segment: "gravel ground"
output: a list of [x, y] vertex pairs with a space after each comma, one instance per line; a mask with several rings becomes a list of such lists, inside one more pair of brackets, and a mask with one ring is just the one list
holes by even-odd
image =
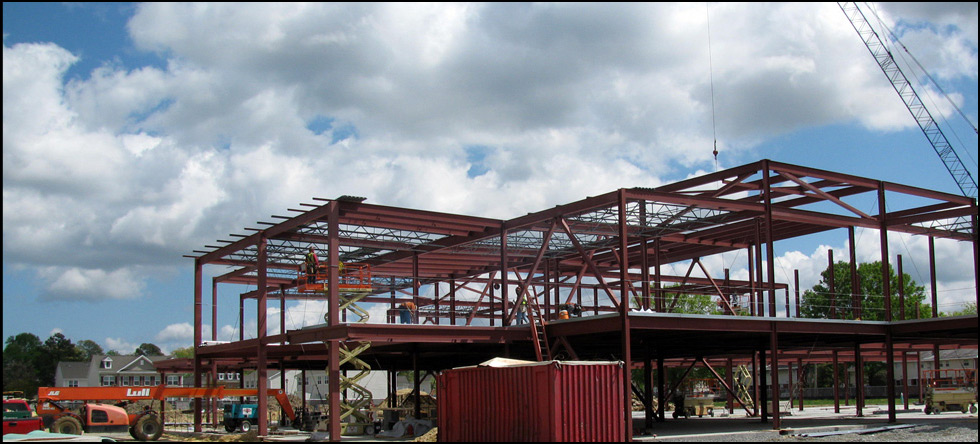
[[[653, 432], [658, 436], [636, 436], [634, 440], [646, 442], [974, 442], [978, 442], [978, 424], [977, 415], [951, 413], [940, 415], [925, 415], [916, 410], [898, 414], [896, 423], [889, 424], [885, 415], [866, 412], [864, 417], [857, 417], [852, 414], [834, 415], [811, 411], [807, 413], [784, 418], [781, 431], [772, 430], [754, 420], [750, 421], [736, 419], [723, 422], [714, 419], [710, 420], [686, 421], [682, 419]], [[875, 429], [888, 428], [897, 426], [902, 428], [867, 433]], [[804, 436], [832, 433], [824, 436]]]
[[977, 420], [953, 424], [921, 424], [914, 427], [866, 434], [850, 433], [819, 437], [808, 437], [790, 434], [782, 435], [775, 432], [764, 432], [733, 434], [724, 437], [712, 436], [666, 439], [661, 441], [684, 442], [978, 442]]
[[977, 420], [963, 421], [958, 423], [942, 424], [921, 424], [911, 428], [886, 431], [872, 434], [850, 434], [830, 436], [817, 438], [788, 436], [772, 437], [771, 441], [781, 441], [792, 440], [804, 442], [822, 441], [845, 442], [977, 442], [978, 438]]

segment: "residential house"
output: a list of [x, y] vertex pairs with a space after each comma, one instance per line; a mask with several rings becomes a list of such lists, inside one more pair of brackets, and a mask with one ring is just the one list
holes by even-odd
[[134, 387], [159, 385], [162, 381], [162, 377], [155, 369], [154, 362], [169, 358], [164, 356], [120, 355], [111, 356], [105, 355], [93, 355], [89, 362], [59, 362], [56, 369], [55, 384], [60, 387], [92, 387], [107, 386]]

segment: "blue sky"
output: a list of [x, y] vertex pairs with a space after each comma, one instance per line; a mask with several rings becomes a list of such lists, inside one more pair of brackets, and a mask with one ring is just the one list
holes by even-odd
[[[59, 330], [74, 340], [93, 339], [107, 349], [129, 352], [142, 342], [154, 342], [166, 350], [191, 345], [192, 261], [182, 256], [313, 198], [353, 194], [381, 204], [507, 218], [622, 187], [655, 186], [713, 170], [712, 133], [717, 133], [721, 169], [764, 158], [956, 193], [956, 186], [836, 4], [436, 4], [323, 4], [299, 5], [4, 3], [4, 256], [3, 336], [29, 331], [44, 338]], [[971, 120], [977, 122], [977, 4], [891, 3], [877, 6], [878, 13]], [[813, 284], [830, 246], [845, 258], [845, 232], [778, 244], [779, 270], [800, 269], [804, 287]], [[953, 310], [973, 291], [971, 268], [954, 265], [940, 271], [942, 308]], [[976, 177], [977, 137], [943, 101], [926, 103], [955, 126], [961, 156]], [[315, 321], [320, 307], [291, 303], [288, 314], [290, 327]], [[218, 320], [219, 339], [237, 338], [238, 318], [231, 308]], [[960, 245], [939, 245], [942, 263], [963, 264], [971, 257]], [[922, 241], [896, 238], [892, 253], [921, 257]], [[877, 235], [861, 233], [862, 257], [875, 258]], [[240, 288], [221, 288], [222, 304], [233, 305]], [[905, 267], [919, 282], [927, 281], [922, 262]], [[711, 18], [711, 72], [709, 62], [706, 15]], [[741, 259], [715, 258], [717, 269]], [[245, 322], [252, 336], [254, 319]]]

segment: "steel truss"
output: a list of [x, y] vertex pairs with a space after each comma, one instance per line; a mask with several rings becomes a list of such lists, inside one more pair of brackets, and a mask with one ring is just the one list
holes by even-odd
[[[436, 370], [479, 362], [507, 350], [514, 356], [545, 360], [555, 350], [584, 359], [614, 357], [634, 364], [642, 361], [728, 358], [744, 361], [768, 348], [773, 370], [797, 349], [818, 350], [805, 359], [825, 359], [826, 353], [853, 350], [860, 361], [862, 343], [876, 350], [863, 352], [890, 362], [896, 347], [976, 346], [976, 316], [959, 323], [922, 321], [915, 323], [801, 320], [788, 311], [785, 316], [775, 313], [779, 291], [789, 301], [789, 284], [775, 281], [775, 242], [838, 229], [867, 228], [883, 233], [882, 263], [888, 264], [887, 232], [897, 232], [973, 243], [976, 265], [977, 207], [973, 200], [957, 195], [765, 160], [654, 188], [622, 189], [508, 220], [504, 220], [376, 205], [357, 198], [320, 199], [276, 223], [263, 222], [249, 234], [231, 234], [236, 239], [195, 253], [195, 344], [202, 344], [203, 266], [233, 267], [212, 283], [248, 285], [256, 289], [238, 294], [240, 300], [256, 299], [261, 312], [257, 339], [195, 349], [195, 378], [200, 378], [205, 360], [236, 359], [259, 370], [259, 384], [265, 384], [264, 371], [270, 358], [291, 369], [328, 365], [328, 380], [339, 380], [342, 343], [369, 342], [373, 345], [358, 356], [389, 370]], [[304, 253], [311, 244], [330, 268], [354, 261], [371, 265], [373, 290], [357, 303], [387, 304], [390, 311], [403, 301], [415, 302], [428, 324], [418, 325], [342, 323], [343, 299], [295, 291]], [[278, 295], [284, 312], [286, 300], [324, 298], [328, 303], [326, 324], [266, 335], [263, 306]], [[721, 314], [697, 318], [671, 313], [679, 294], [709, 294], [716, 298]], [[745, 253], [748, 279], [732, 280], [725, 270], [708, 270], [701, 258], [728, 252]], [[514, 325], [519, 294], [530, 299], [538, 325], [533, 329]], [[331, 390], [331, 436], [339, 436], [339, 385]], [[587, 316], [566, 320], [556, 319], [561, 305], [578, 302]], [[662, 266], [690, 262], [684, 276], [664, 276]], [[327, 342], [329, 352], [310, 355], [306, 343]], [[774, 425], [778, 426], [778, 406], [773, 402]], [[883, 296], [888, 304], [892, 296], [886, 287]]]

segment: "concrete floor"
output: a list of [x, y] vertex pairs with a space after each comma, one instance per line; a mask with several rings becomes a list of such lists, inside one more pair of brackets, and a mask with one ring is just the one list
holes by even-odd
[[[671, 419], [669, 412], [666, 423], [654, 423], [652, 434], [634, 435], [634, 441], [649, 441], [675, 438], [706, 437], [748, 433], [770, 432], [775, 434], [780, 432], [773, 429], [772, 421], [764, 423], [758, 418], [748, 418], [743, 411], [736, 411], [734, 415], [727, 417], [721, 417], [716, 413], [715, 417], [698, 417]], [[841, 413], [834, 413], [834, 408], [830, 407], [808, 407], [801, 411], [793, 409], [788, 417], [785, 411], [781, 416], [781, 431], [796, 433], [812, 433], [853, 429], [881, 427], [888, 425], [887, 406], [868, 406], [863, 411], [863, 416], [857, 416], [856, 407], [841, 407]], [[977, 420], [977, 414], [964, 414], [957, 412], [945, 412], [939, 415], [925, 415], [920, 407], [910, 406], [909, 410], [898, 409], [896, 424], [919, 424], [968, 419]], [[642, 432], [644, 420], [642, 412], [638, 415], [634, 412], [634, 433]]]

